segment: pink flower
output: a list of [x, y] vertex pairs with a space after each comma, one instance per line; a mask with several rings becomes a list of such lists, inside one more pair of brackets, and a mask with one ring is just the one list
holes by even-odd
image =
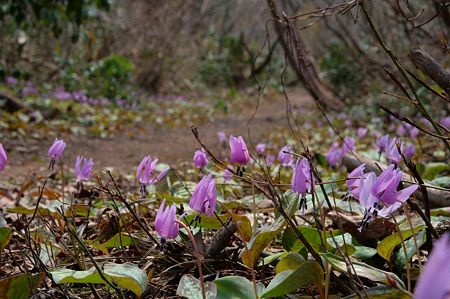
[[0, 144], [0, 171], [2, 171], [5, 167], [7, 163], [7, 156], [5, 151], [1, 143]]
[[92, 175], [93, 162], [92, 158], [90, 159], [89, 160], [83, 157], [79, 156], [77, 156], [75, 167], [75, 171], [77, 178], [81, 181], [85, 180], [89, 180]]
[[226, 137], [226, 133], [221, 131], [222, 132], [218, 132], [217, 135], [220, 143], [224, 143], [225, 142], [227, 138]]
[[288, 145], [286, 145], [279, 151], [278, 155], [278, 159], [280, 162], [282, 166], [287, 166], [291, 165], [293, 161], [292, 154], [289, 153], [292, 152], [292, 148]]
[[197, 184], [190, 200], [189, 205], [192, 209], [205, 214], [208, 216], [210, 216], [214, 213], [217, 199], [217, 193], [215, 180], [213, 179], [211, 174], [203, 177], [201, 181]]
[[291, 183], [292, 183], [292, 190], [297, 193], [301, 194], [304, 198], [307, 192], [311, 192], [312, 184], [313, 181], [311, 175], [311, 171], [309, 163], [307, 159], [303, 158], [302, 160], [298, 159], [294, 167], [293, 168], [294, 170]]
[[361, 181], [360, 178], [364, 176], [364, 174], [365, 164], [361, 164], [351, 172], [348, 174], [348, 178], [346, 182], [347, 184], [348, 190], [352, 195], [355, 199], [358, 199], [360, 194], [360, 190], [361, 184], [360, 186]]
[[262, 143], [260, 143], [256, 145], [256, 151], [260, 154], [264, 154], [264, 153], [266, 149], [266, 144]]
[[231, 150], [230, 161], [233, 163], [237, 163], [243, 165], [247, 164], [250, 160], [250, 158], [248, 150], [246, 145], [242, 137], [243, 136], [235, 137], [231, 134], [229, 141], [230, 148]]
[[52, 145], [49, 149], [48, 152], [48, 156], [52, 158], [52, 160], [60, 160], [64, 152], [66, 145], [64, 141], [59, 139], [55, 139], [54, 143]]
[[414, 296], [415, 299], [422, 299], [437, 298], [441, 299], [448, 298], [450, 293], [450, 238], [450, 233], [445, 233], [440, 239], [434, 242], [432, 252], [431, 252], [416, 285]]
[[201, 168], [205, 167], [208, 163], [208, 159], [206, 154], [203, 149], [201, 150], [197, 150], [195, 151], [193, 159], [195, 167], [197, 168]]
[[176, 206], [172, 205], [165, 208], [165, 199], [158, 210], [155, 221], [155, 227], [158, 234], [164, 239], [173, 239], [177, 237], [179, 232], [179, 224], [176, 217]]
[[339, 146], [337, 142], [334, 142], [332, 146], [329, 150], [326, 155], [326, 159], [329, 164], [335, 166], [339, 163], [342, 158], [343, 158], [344, 154], [342, 150]]
[[159, 181], [167, 174], [170, 169], [171, 168], [168, 168], [161, 172], [157, 175], [154, 172], [155, 167], [158, 161], [158, 159], [152, 159], [151, 156], [145, 156], [139, 165], [137, 169], [136, 175], [136, 179], [144, 186], [153, 184]]
[[366, 136], [367, 132], [367, 128], [360, 127], [358, 130], [357, 135], [358, 133], [358, 138], [362, 139], [363, 138]]

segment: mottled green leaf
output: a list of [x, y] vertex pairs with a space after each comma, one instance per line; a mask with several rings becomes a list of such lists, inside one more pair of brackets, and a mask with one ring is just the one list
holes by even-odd
[[261, 295], [261, 298], [265, 298], [282, 296], [290, 293], [307, 284], [314, 284], [318, 288], [320, 293], [323, 293], [323, 288], [324, 274], [320, 264], [314, 261], [308, 261], [303, 263], [298, 267], [294, 270], [287, 270], [280, 273], [275, 276], [269, 284]]
[[[204, 299], [202, 294], [202, 290], [200, 280], [189, 274], [186, 274], [182, 276], [178, 285], [176, 293], [178, 296], [185, 297], [188, 299]], [[206, 299], [215, 299], [217, 294], [217, 289], [215, 284], [211, 282], [206, 282], [204, 286], [206, 294]]]
[[[244, 277], [238, 276], [229, 276], [225, 277], [219, 278], [214, 281], [217, 287], [217, 295], [216, 299], [256, 299], [255, 289], [252, 281], [250, 281]], [[256, 287], [259, 294], [263, 292], [264, 287], [261, 283], [257, 283]]]

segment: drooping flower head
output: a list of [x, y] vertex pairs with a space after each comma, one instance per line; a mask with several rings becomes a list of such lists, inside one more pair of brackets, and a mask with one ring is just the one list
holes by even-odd
[[215, 180], [213, 179], [211, 174], [204, 176], [196, 186], [191, 199], [189, 205], [192, 209], [197, 211], [201, 214], [207, 214], [205, 215], [210, 216], [214, 213], [217, 199], [217, 193]]
[[136, 179], [141, 183], [141, 193], [145, 193], [145, 186], [153, 184], [161, 180], [168, 172], [170, 168], [165, 169], [157, 175], [154, 170], [157, 163], [159, 159], [152, 159], [151, 156], [145, 156], [139, 165], [137, 169], [136, 175]]
[[289, 166], [292, 164], [293, 160], [292, 154], [289, 152], [292, 152], [292, 150], [291, 146], [287, 145], [286, 145], [279, 151], [278, 155], [278, 159], [280, 162], [282, 166]]
[[0, 144], [0, 171], [2, 171], [4, 169], [7, 162], [7, 156], [5, 151], [1, 143]]
[[359, 186], [360, 184], [360, 194], [358, 199], [364, 210], [364, 218], [361, 227], [362, 230], [369, 222], [378, 216], [386, 217], [399, 208], [417, 189], [419, 185], [412, 185], [399, 191], [397, 189], [402, 178], [403, 174], [399, 169], [395, 169], [395, 165], [391, 164], [382, 172], [378, 178], [375, 173], [371, 172], [365, 176], [361, 176]]
[[367, 132], [367, 128], [361, 127], [360, 127], [357, 132], [358, 136], [358, 138], [362, 139], [363, 138], [366, 136]]
[[342, 150], [344, 154], [348, 153], [349, 152], [354, 152], [355, 150], [355, 141], [352, 137], [348, 136], [344, 138], [344, 141], [342, 146]]
[[266, 149], [266, 144], [262, 143], [258, 143], [260, 144], [257, 144], [255, 148], [256, 148], [256, 151], [260, 154], [264, 154]]
[[338, 144], [337, 142], [334, 142], [332, 146], [329, 150], [326, 155], [326, 159], [329, 164], [335, 166], [340, 162], [344, 154], [341, 148]]
[[402, 157], [399, 152], [397, 145], [397, 137], [396, 139], [395, 137], [391, 139], [386, 149], [385, 150], [385, 155], [388, 160], [392, 163], [394, 163], [397, 165], [399, 165], [402, 159]]
[[92, 174], [93, 162], [92, 158], [90, 159], [85, 158], [81, 156], [77, 156], [77, 157], [75, 165], [75, 173], [79, 181], [89, 180], [91, 178]]
[[378, 148], [379, 152], [384, 152], [389, 145], [390, 143], [390, 138], [388, 134], [382, 136], [377, 139], [376, 144]]
[[301, 159], [298, 159], [294, 167], [293, 168], [294, 170], [292, 178], [292, 190], [297, 193], [301, 194], [303, 197], [306, 193], [311, 192], [312, 184], [313, 180], [311, 178], [311, 169], [308, 161], [305, 157]]
[[64, 152], [66, 145], [66, 144], [63, 140], [57, 139], [55, 139], [55, 140], [51, 147], [50, 147], [48, 151], [48, 155], [51, 159], [56, 161], [57, 160], [61, 159], [62, 156]]
[[202, 148], [201, 150], [197, 150], [195, 151], [193, 159], [195, 167], [197, 168], [201, 168], [205, 167], [208, 163], [208, 158], [206, 154]]
[[450, 243], [450, 233], [445, 233], [441, 238], [433, 243], [433, 249], [428, 259], [418, 280], [414, 293], [414, 299], [427, 299], [432, 298], [447, 299], [450, 295]]
[[165, 208], [165, 201], [164, 199], [158, 210], [155, 221], [155, 227], [158, 234], [164, 239], [173, 239], [177, 237], [179, 232], [179, 224], [176, 217], [176, 206], [172, 205]]
[[361, 164], [356, 168], [348, 174], [348, 178], [346, 182], [347, 183], [348, 191], [355, 199], [359, 199], [361, 183], [361, 177], [363, 177], [364, 176], [365, 164]]
[[221, 131], [217, 133], [218, 138], [220, 143], [225, 143], [227, 138], [226, 137], [226, 133], [222, 131]]
[[230, 150], [231, 148], [230, 161], [233, 163], [237, 163], [241, 165], [243, 165], [247, 164], [250, 160], [250, 158], [248, 150], [246, 145], [242, 137], [243, 136], [235, 137], [231, 135], [229, 140]]
[[234, 174], [232, 172], [229, 168], [227, 168], [224, 173], [223, 176], [224, 182], [227, 182], [232, 179]]
[[404, 156], [408, 159], [411, 159], [415, 152], [415, 146], [413, 144], [409, 144], [402, 142], [401, 145], [401, 151]]

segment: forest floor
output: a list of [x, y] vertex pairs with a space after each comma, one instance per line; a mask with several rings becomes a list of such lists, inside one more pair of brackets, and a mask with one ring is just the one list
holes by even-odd
[[[211, 119], [200, 124], [194, 123], [186, 124], [181, 127], [175, 127], [159, 126], [150, 120], [145, 120], [135, 127], [120, 129], [113, 136], [102, 138], [88, 135], [84, 136], [75, 135], [69, 132], [58, 132], [57, 137], [64, 140], [67, 146], [64, 156], [64, 161], [75, 161], [77, 155], [92, 157], [97, 169], [110, 168], [125, 172], [133, 171], [144, 155], [150, 155], [157, 158], [164, 163], [176, 164], [184, 162], [190, 162], [195, 150], [198, 146], [191, 132], [192, 125], [197, 127], [201, 138], [215, 151], [219, 148], [217, 133], [222, 131], [229, 135], [242, 135], [250, 140], [255, 145], [266, 137], [268, 133], [288, 127], [286, 115], [286, 103], [285, 98], [282, 94], [268, 97], [261, 97], [260, 104], [253, 118], [249, 124], [257, 104], [257, 96], [246, 100], [248, 104], [238, 108], [231, 108], [231, 112], [227, 113], [216, 112]], [[7, 171], [0, 173], [0, 179], [18, 178], [41, 171], [46, 168], [47, 164], [42, 162], [47, 160], [46, 151], [53, 141], [54, 136], [39, 136], [17, 140], [14, 150], [9, 153]], [[287, 93], [293, 109], [307, 106], [314, 107], [313, 99], [300, 88]]]

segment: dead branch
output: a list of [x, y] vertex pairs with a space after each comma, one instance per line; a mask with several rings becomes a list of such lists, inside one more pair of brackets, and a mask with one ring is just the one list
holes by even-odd
[[417, 46], [411, 49], [410, 54], [410, 58], [413, 64], [420, 69], [426, 74], [437, 84], [448, 94], [450, 94], [450, 73], [444, 69], [441, 65], [436, 62], [435, 59], [424, 50]]

